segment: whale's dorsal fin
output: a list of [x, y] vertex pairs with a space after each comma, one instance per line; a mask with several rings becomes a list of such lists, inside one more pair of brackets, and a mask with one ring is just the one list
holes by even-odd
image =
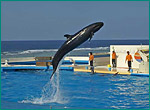
[[65, 34], [64, 37], [66, 37], [68, 39], [72, 38], [74, 36], [67, 34]]

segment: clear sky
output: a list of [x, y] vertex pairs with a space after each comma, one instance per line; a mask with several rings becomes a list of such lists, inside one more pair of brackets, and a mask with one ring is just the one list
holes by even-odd
[[134, 39], [149, 39], [149, 1], [110, 1], [1, 1], [1, 41], [22, 40], [65, 40], [64, 34], [73, 34], [77, 32], [84, 27], [92, 23], [100, 21], [104, 22], [104, 27], [94, 35], [94, 40], [112, 40], [119, 39], [117, 40]]

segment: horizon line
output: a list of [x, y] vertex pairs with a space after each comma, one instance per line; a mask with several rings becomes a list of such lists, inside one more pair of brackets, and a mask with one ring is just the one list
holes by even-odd
[[[65, 40], [1, 40], [1, 42], [5, 42], [5, 41], [65, 41]], [[108, 41], [113, 41], [113, 40], [122, 40], [122, 41], [124, 40], [125, 42], [126, 40], [149, 40], [149, 39], [111, 39], [111, 40], [108, 40], [108, 39], [103, 39], [104, 42], [105, 41], [108, 40]], [[92, 41], [96, 41], [96, 40], [92, 40]], [[97, 39], [98, 40], [98, 39]]]

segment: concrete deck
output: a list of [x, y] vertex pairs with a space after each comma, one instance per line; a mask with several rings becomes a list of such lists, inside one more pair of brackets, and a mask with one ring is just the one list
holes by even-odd
[[[112, 74], [121, 75], [125, 75], [140, 76], [145, 76], [149, 77], [149, 73], [137, 73], [137, 70], [135, 69], [134, 68], [132, 73], [127, 71], [129, 70], [127, 68], [125, 69], [119, 68], [113, 69], [112, 68], [110, 72], [107, 67], [108, 66], [98, 66], [100, 67], [95, 67], [94, 72], [95, 70], [95, 73]], [[76, 66], [75, 68], [74, 66], [74, 71], [79, 72], [86, 72], [91, 73], [90, 67], [88, 66]]]
[[[95, 67], [94, 71], [96, 72], [94, 73], [100, 73], [113, 74], [119, 74], [126, 75], [130, 75], [131, 73], [124, 71], [125, 72], [120, 72], [116, 70], [109, 71], [107, 67], [108, 66], [102, 66], [98, 67]], [[79, 66], [81, 67], [74, 67], [74, 71], [83, 72], [91, 72], [90, 67], [88, 66], [81, 66], [83, 67]]]

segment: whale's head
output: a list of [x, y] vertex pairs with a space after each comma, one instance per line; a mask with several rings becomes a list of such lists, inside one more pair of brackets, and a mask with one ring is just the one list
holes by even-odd
[[92, 38], [95, 32], [96, 32], [105, 24], [102, 22], [98, 22], [94, 23], [90, 25], [87, 27], [90, 33], [89, 40], [89, 42]]
[[97, 32], [104, 24], [103, 22], [99, 22], [92, 24], [91, 27], [93, 31], [93, 33]]

